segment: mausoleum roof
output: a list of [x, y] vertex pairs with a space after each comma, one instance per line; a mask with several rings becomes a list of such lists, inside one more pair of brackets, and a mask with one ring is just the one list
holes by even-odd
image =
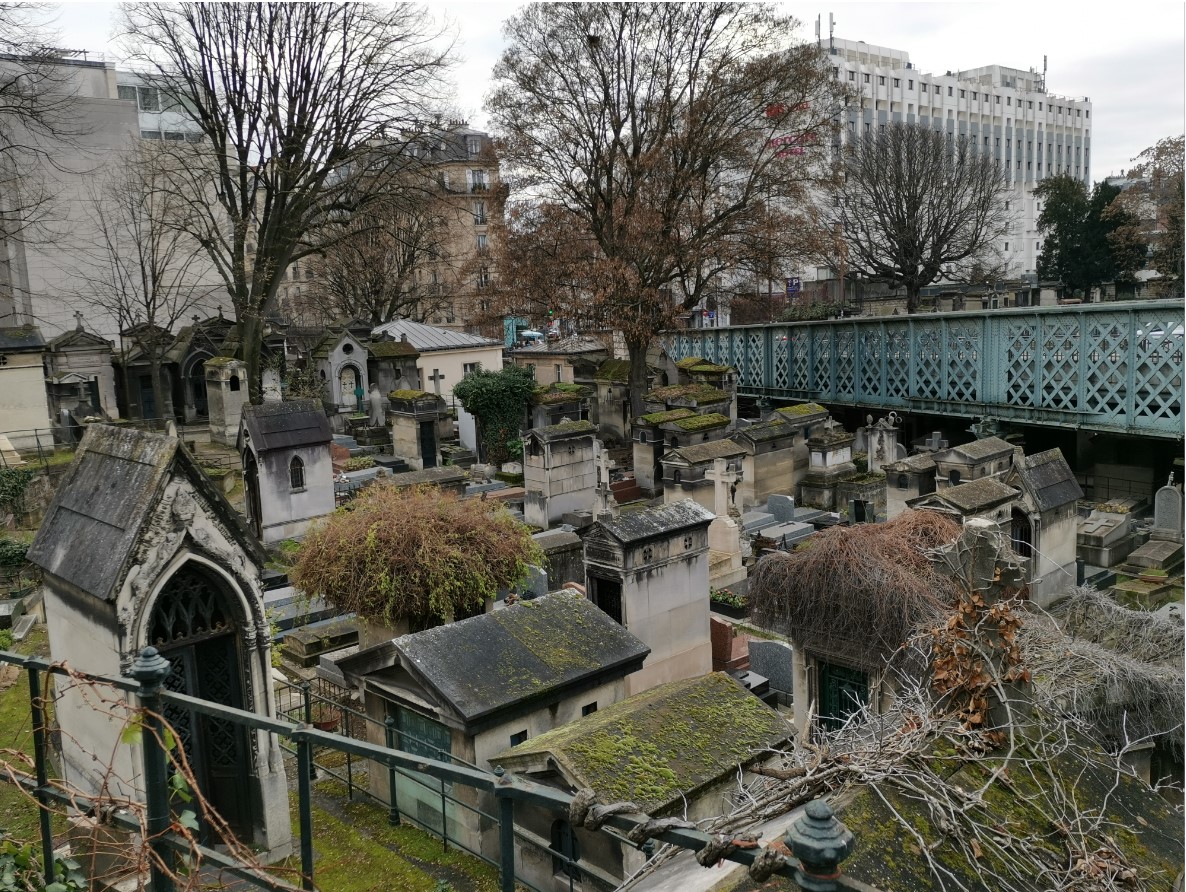
[[604, 677], [621, 676], [639, 668], [650, 651], [646, 645], [582, 595], [572, 591], [561, 591], [503, 609], [398, 638], [390, 643], [406, 668], [412, 671], [469, 724], [527, 701], [552, 700], [558, 690]]
[[679, 501], [624, 514], [612, 519], [596, 521], [595, 525], [600, 527], [607, 533], [623, 543], [633, 542], [670, 535], [687, 528], [706, 525], [714, 519], [715, 513], [689, 499]]
[[663, 463], [680, 460], [688, 464], [697, 464], [711, 462], [718, 458], [732, 458], [745, 455], [747, 451], [744, 447], [728, 439], [724, 439], [705, 443], [692, 445], [670, 450], [659, 459]]
[[11, 352], [30, 352], [43, 350], [46, 345], [39, 329], [31, 325], [11, 327], [0, 327], [0, 351]]
[[727, 774], [735, 774], [737, 766], [761, 758], [792, 735], [787, 721], [725, 673], [716, 672], [655, 687], [533, 738], [494, 757], [505, 766], [534, 755], [546, 755], [555, 761], [568, 784], [593, 790], [603, 802], [632, 801], [646, 813], [656, 813]]
[[404, 319], [392, 321], [376, 327], [372, 333], [372, 338], [384, 335], [398, 339], [405, 334], [410, 343], [421, 353], [439, 350], [450, 350], [479, 347], [501, 347], [501, 342], [474, 335], [458, 332]]
[[200, 469], [177, 437], [99, 424], [89, 425], [68, 472], [59, 485], [27, 556], [32, 563], [102, 601], [113, 600], [136, 552], [138, 541], [159, 501], [164, 487], [174, 468], [184, 474], [240, 546], [261, 565], [266, 559], [257, 541], [248, 532], [240, 516]]
[[1015, 447], [1008, 442], [998, 437], [988, 437], [973, 441], [969, 443], [951, 447], [936, 454], [940, 461], [944, 458], [943, 453], [954, 453], [973, 461], [980, 461], [994, 456], [1012, 451]]
[[1065, 505], [1083, 498], [1084, 494], [1073, 472], [1059, 448], [1054, 448], [1029, 456], [1025, 456], [1023, 461], [1014, 467], [1023, 486], [1033, 497], [1039, 510], [1046, 511]]
[[[921, 497], [927, 499], [936, 499], [969, 514], [985, 510], [1007, 502], [1017, 497], [1018, 491], [994, 477], [985, 477], [980, 479], [949, 487]], [[912, 500], [906, 503], [911, 505]]]
[[287, 449], [326, 444], [332, 440], [332, 434], [327, 417], [320, 401], [311, 399], [287, 401], [271, 401], [256, 405], [247, 404], [243, 406], [239, 447], [242, 448], [242, 431], [248, 433], [256, 453], [263, 453], [279, 449]]
[[529, 430], [525, 432], [524, 437], [533, 436], [545, 441], [551, 441], [593, 434], [596, 430], [596, 425], [586, 420], [578, 420], [559, 423]]

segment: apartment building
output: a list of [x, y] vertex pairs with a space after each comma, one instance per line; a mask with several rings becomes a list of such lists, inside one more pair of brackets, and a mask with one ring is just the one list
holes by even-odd
[[[69, 133], [59, 138], [29, 135], [37, 150], [22, 157], [21, 186], [39, 190], [47, 199], [34, 224], [7, 240], [0, 232], [0, 326], [36, 325], [47, 339], [75, 329], [82, 295], [109, 274], [104, 245], [96, 222], [94, 201], [100, 198], [107, 164], [143, 139], [196, 140], [195, 128], [182, 109], [164, 100], [159, 91], [135, 74], [116, 70], [112, 63], [78, 58], [72, 53], [50, 61], [38, 59], [38, 66], [53, 65], [52, 89], [68, 101]], [[89, 332], [119, 344], [120, 324], [114, 315], [87, 306], [85, 324]], [[191, 272], [215, 289], [219, 283], [212, 266], [200, 259]], [[213, 315], [216, 305], [230, 302], [214, 295], [192, 311], [202, 315]], [[21, 198], [0, 190], [0, 210], [21, 204]], [[21, 59], [0, 57], [0, 67], [19, 71]]]
[[1008, 209], [1015, 214], [1010, 232], [1000, 240], [999, 250], [1008, 263], [1009, 278], [1035, 285], [1040, 241], [1036, 226], [1040, 209], [1032, 191], [1046, 177], [1068, 173], [1090, 185], [1092, 106], [1088, 97], [1069, 97], [1048, 92], [1043, 72], [994, 65], [935, 74], [916, 67], [906, 51], [877, 46], [860, 41], [833, 39], [825, 47], [834, 76], [860, 92], [860, 99], [845, 110], [842, 139], [855, 138], [895, 121], [918, 122], [970, 140], [979, 150], [995, 159], [1013, 190]]
[[[416, 264], [411, 284], [420, 296], [419, 313], [429, 325], [478, 335], [480, 318], [489, 308], [487, 301], [492, 279], [489, 244], [493, 192], [499, 185], [499, 167], [488, 133], [470, 128], [465, 121], [453, 121], [406, 136], [401, 149], [426, 164], [436, 182], [430, 212], [439, 218], [427, 243], [418, 247], [423, 259]], [[316, 264], [307, 259], [293, 264], [285, 273], [278, 293], [282, 315], [309, 325], [323, 322], [327, 302], [309, 296], [318, 294]], [[488, 334], [498, 337], [500, 328]]]

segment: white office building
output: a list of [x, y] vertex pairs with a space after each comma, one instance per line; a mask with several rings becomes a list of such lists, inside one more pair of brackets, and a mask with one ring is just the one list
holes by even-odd
[[845, 111], [844, 138], [870, 133], [892, 121], [916, 122], [966, 137], [997, 160], [1015, 192], [1008, 209], [1015, 214], [1010, 233], [1001, 239], [1000, 251], [1009, 263], [1008, 278], [1035, 284], [1040, 241], [1036, 226], [1039, 211], [1032, 190], [1045, 177], [1067, 173], [1090, 185], [1091, 103], [1087, 97], [1073, 98], [1047, 92], [1044, 73], [995, 65], [936, 74], [921, 70], [912, 63], [907, 52], [855, 41], [834, 39], [824, 44], [835, 76], [860, 92], [861, 99]]

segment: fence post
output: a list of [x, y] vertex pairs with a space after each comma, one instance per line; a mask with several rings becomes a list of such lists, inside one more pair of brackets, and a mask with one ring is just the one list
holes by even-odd
[[499, 795], [498, 785], [504, 784], [505, 769], [498, 765], [493, 772], [500, 780], [496, 783], [495, 794], [499, 804], [500, 874], [500, 892], [515, 892], [514, 849], [514, 800], [508, 796]]
[[[301, 685], [303, 704], [304, 724], [309, 727], [313, 727], [312, 712], [311, 685], [309, 681], [305, 680]], [[316, 768], [310, 746], [310, 757], [308, 761], [307, 773], [310, 780], [316, 780]]]
[[42, 701], [40, 678], [39, 671], [31, 665], [28, 669], [35, 766], [37, 785], [36, 796], [39, 806], [39, 820], [44, 866], [44, 876], [46, 887], [55, 881], [55, 864], [53, 838], [47, 799], [44, 792], [48, 783], [45, 751], [46, 745], [44, 721], [45, 713]]
[[298, 806], [300, 825], [300, 850], [302, 881], [302, 889], [313, 890], [313, 847], [312, 843], [311, 780], [315, 771], [312, 755], [312, 745], [307, 736], [301, 735], [297, 742], [298, 768]]
[[854, 836], [843, 823], [836, 819], [829, 804], [820, 798], [807, 803], [803, 814], [789, 827], [784, 836], [784, 843], [800, 863], [794, 867], [794, 879], [799, 888], [813, 892], [833, 892], [840, 889], [841, 863], [853, 852]]
[[[391, 826], [400, 826], [400, 817], [397, 800], [397, 785], [396, 770], [394, 764], [389, 764], [388, 769], [389, 797], [389, 804], [388, 821]], [[388, 714], [385, 719], [385, 744], [388, 749], [395, 749], [395, 719], [393, 715]]]
[[153, 892], [173, 892], [173, 854], [161, 838], [170, 826], [166, 753], [163, 744], [163, 725], [160, 715], [161, 703], [160, 694], [161, 686], [170, 671], [170, 662], [159, 654], [155, 647], [147, 646], [138, 655], [131, 668], [131, 676], [141, 684], [138, 696], [143, 720], [142, 743], [147, 811], [146, 826], [150, 845], [154, 854], [151, 866], [151, 880]]

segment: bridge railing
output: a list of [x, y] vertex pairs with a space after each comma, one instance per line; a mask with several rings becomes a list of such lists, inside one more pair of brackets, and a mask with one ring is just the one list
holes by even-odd
[[1183, 432], [1183, 373], [1184, 321], [1182, 301], [1152, 301], [773, 324], [671, 332], [665, 344], [675, 359], [697, 356], [737, 368], [741, 393], [947, 414], [988, 415], [1037, 423], [1178, 438]]

